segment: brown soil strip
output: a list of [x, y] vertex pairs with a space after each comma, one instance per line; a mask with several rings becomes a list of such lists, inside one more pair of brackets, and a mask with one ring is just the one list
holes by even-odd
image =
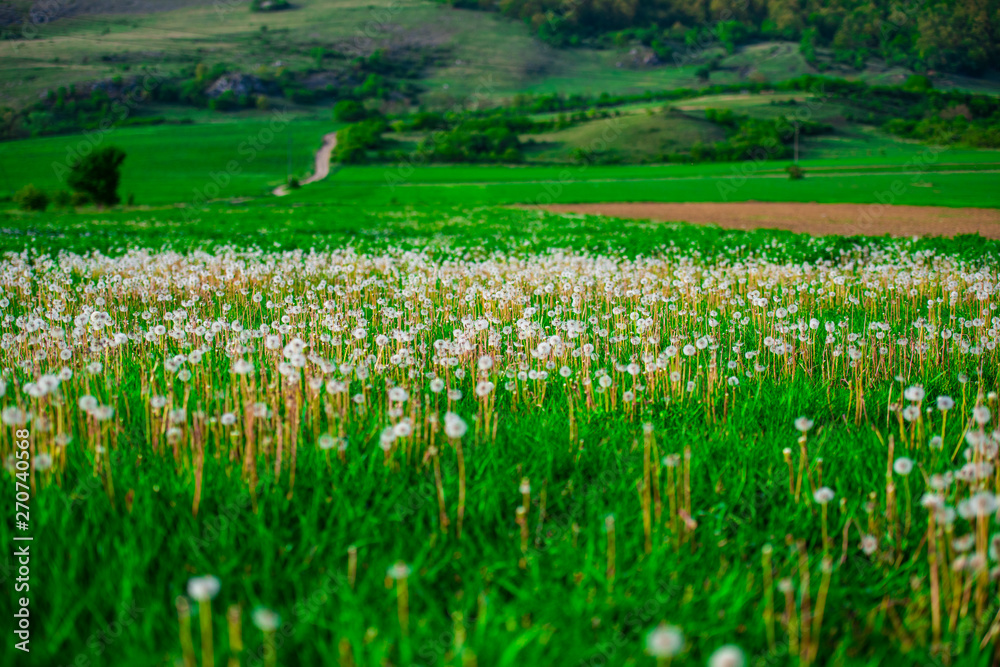
[[555, 212], [570, 212], [626, 218], [711, 224], [738, 229], [780, 229], [819, 235], [953, 236], [960, 234], [979, 234], [988, 238], [1000, 238], [1000, 209], [931, 207], [919, 206], [886, 206], [875, 204], [845, 204], [734, 202], [730, 203], [620, 203], [551, 205], [543, 208]]

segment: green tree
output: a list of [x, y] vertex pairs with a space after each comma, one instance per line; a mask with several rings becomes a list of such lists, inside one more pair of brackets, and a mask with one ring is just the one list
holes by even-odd
[[367, 113], [364, 107], [358, 102], [354, 100], [341, 100], [334, 105], [333, 114], [335, 120], [343, 122], [353, 122], [363, 120], [367, 117]]
[[930, 78], [926, 75], [914, 74], [908, 77], [903, 86], [904, 90], [916, 92], [924, 92], [933, 89], [933, 84]]
[[74, 190], [85, 194], [95, 203], [100, 206], [110, 206], [119, 203], [120, 199], [117, 193], [120, 177], [120, 167], [126, 156], [125, 152], [115, 146], [109, 146], [95, 151], [82, 159], [73, 168], [67, 178], [68, 185]]

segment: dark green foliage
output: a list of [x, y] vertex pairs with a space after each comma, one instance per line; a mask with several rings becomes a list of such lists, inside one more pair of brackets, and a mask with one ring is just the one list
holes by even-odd
[[620, 47], [636, 41], [656, 49], [659, 54], [669, 47], [671, 59], [687, 63], [695, 62], [706, 48], [721, 47], [730, 54], [738, 45], [761, 40], [800, 41], [800, 49], [808, 62], [815, 62], [816, 47], [834, 48], [836, 60], [861, 69], [870, 57], [878, 57], [893, 66], [902, 66], [919, 71], [933, 69], [980, 74], [1000, 60], [1000, 36], [996, 23], [1000, 0], [934, 0], [900, 5], [888, 0], [842, 0], [832, 5], [824, 0], [778, 1], [750, 3], [697, 3], [686, 0], [661, 0], [614, 2], [599, 0], [580, 0], [570, 3], [559, 0], [450, 0], [455, 7], [495, 10], [523, 21], [543, 40], [557, 46], [572, 46], [584, 43]]
[[927, 75], [915, 74], [908, 77], [906, 81], [903, 85], [904, 90], [916, 92], [924, 92], [934, 88], [933, 84], [931, 80]]
[[73, 204], [73, 196], [69, 191], [63, 190], [57, 191], [53, 197], [53, 203], [56, 208], [63, 209], [70, 208]]
[[805, 172], [800, 166], [796, 164], [786, 166], [786, 172], [788, 173], [791, 180], [800, 180], [805, 178]]
[[363, 121], [350, 126], [338, 132], [337, 137], [337, 146], [332, 158], [334, 161], [346, 164], [360, 164], [367, 161], [367, 152], [378, 148], [383, 144], [382, 133], [389, 129], [384, 119], [376, 118]]
[[286, 10], [291, 8], [293, 6], [286, 0], [252, 0], [250, 4], [250, 12], [262, 12]]
[[433, 161], [453, 163], [470, 162], [501, 162], [510, 163], [522, 161], [520, 142], [517, 135], [506, 127], [494, 127], [483, 130], [475, 130], [459, 127], [436, 138], [423, 141], [418, 151], [425, 154]]
[[[832, 131], [832, 126], [810, 121], [792, 121], [783, 116], [773, 120], [756, 119], [727, 110], [706, 109], [705, 119], [720, 125], [726, 129], [727, 140], [709, 145], [697, 143], [691, 149], [688, 161], [701, 162], [705, 161], [772, 160], [791, 157], [796, 128], [801, 136], [823, 134]], [[670, 161], [685, 161], [681, 156]]]
[[68, 185], [76, 191], [86, 194], [92, 201], [100, 206], [110, 206], [119, 203], [120, 199], [117, 193], [120, 177], [120, 167], [126, 156], [123, 150], [116, 147], [110, 146], [96, 150], [81, 159], [72, 169], [67, 178]]
[[367, 111], [361, 103], [355, 100], [341, 100], [334, 105], [333, 112], [333, 116], [335, 120], [343, 122], [356, 122], [365, 119], [368, 115]]
[[[426, 156], [430, 161], [452, 163], [483, 163], [496, 162], [513, 163], [522, 161], [523, 157], [521, 144], [518, 134], [532, 131], [536, 125], [530, 118], [519, 116], [492, 115], [483, 117], [471, 117], [454, 123], [448, 131], [436, 132], [422, 142], [417, 152]], [[438, 119], [424, 118], [422, 122], [438, 124]]]
[[48, 207], [49, 201], [48, 195], [43, 191], [32, 184], [28, 184], [14, 194], [13, 201], [22, 209], [28, 211], [43, 211]]

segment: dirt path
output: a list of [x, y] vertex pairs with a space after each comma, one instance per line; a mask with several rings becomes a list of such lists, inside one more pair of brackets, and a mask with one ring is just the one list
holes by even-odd
[[949, 236], [978, 233], [986, 238], [1000, 238], [1000, 209], [931, 207], [919, 206], [884, 206], [876, 204], [845, 204], [735, 202], [731, 203], [620, 203], [551, 205], [543, 208], [551, 211], [603, 215], [624, 218], [716, 224], [726, 228], [746, 229], [767, 228], [809, 233], [815, 235], [837, 235]]
[[[309, 184], [324, 179], [329, 175], [330, 167], [330, 162], [333, 151], [337, 145], [336, 132], [332, 132], [324, 135], [322, 145], [315, 155], [314, 168], [314, 173], [300, 182], [300, 186]], [[273, 194], [277, 196], [284, 196], [290, 193], [286, 183], [273, 189]]]

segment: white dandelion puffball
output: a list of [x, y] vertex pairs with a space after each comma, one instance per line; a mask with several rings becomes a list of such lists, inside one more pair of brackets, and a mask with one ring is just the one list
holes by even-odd
[[467, 432], [467, 424], [456, 414], [452, 412], [447, 412], [445, 416], [445, 433], [450, 438], [461, 438]]
[[709, 667], [744, 667], [746, 661], [742, 649], [735, 645], [725, 645], [713, 652], [709, 659], [708, 663]]
[[984, 425], [990, 421], [991, 415], [989, 408], [985, 406], [978, 406], [973, 409], [973, 418], [975, 422], [981, 426]]
[[898, 474], [902, 476], [907, 476], [912, 472], [914, 465], [913, 461], [906, 457], [898, 457], [893, 464], [893, 470]]
[[280, 624], [280, 616], [270, 609], [259, 607], [252, 612], [252, 620], [255, 626], [262, 631], [269, 632], [276, 630]]
[[682, 631], [678, 627], [665, 625], [656, 628], [649, 632], [646, 637], [646, 650], [648, 654], [654, 657], [661, 658], [673, 657], [681, 652], [684, 646], [684, 640]]
[[803, 416], [796, 419], [794, 423], [796, 429], [803, 433], [807, 432], [814, 426], [814, 422], [806, 417]]
[[398, 580], [407, 578], [412, 570], [402, 561], [398, 561], [387, 569], [387, 575], [389, 578]]
[[187, 587], [188, 596], [199, 602], [209, 601], [217, 595], [220, 589], [220, 582], [216, 577], [209, 575], [199, 577], [195, 577], [189, 580]]
[[835, 492], [828, 487], [821, 487], [814, 492], [814, 499], [818, 504], [824, 505], [832, 501], [835, 496]]

